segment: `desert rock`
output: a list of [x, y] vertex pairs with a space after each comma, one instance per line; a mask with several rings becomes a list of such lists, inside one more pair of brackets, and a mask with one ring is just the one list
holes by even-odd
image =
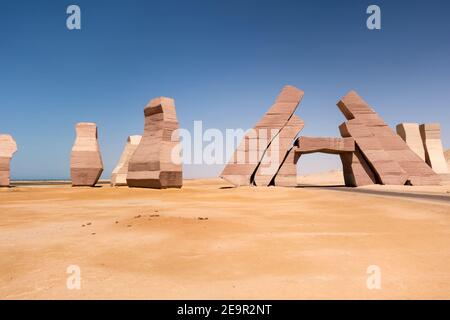
[[182, 188], [182, 167], [179, 155], [180, 143], [177, 130], [179, 126], [176, 115], [175, 103], [173, 99], [165, 97], [160, 97], [151, 100], [144, 110], [145, 121], [144, 132], [141, 141], [130, 159], [128, 168], [127, 183], [129, 187], [166, 188]]
[[12, 158], [14, 154], [17, 150], [17, 145], [15, 141], [11, 135], [3, 134], [0, 137], [0, 187], [10, 187], [10, 163]]
[[127, 180], [126, 182], [128, 171], [129, 161], [131, 157], [134, 153], [141, 140], [141, 135], [133, 135], [128, 137], [127, 142], [121, 156], [119, 161], [112, 173], [111, 178], [110, 184], [113, 186], [123, 186], [127, 185]]
[[87, 123], [83, 122], [76, 125], [76, 138], [71, 155], [71, 170], [72, 186], [95, 186], [99, 179], [103, 171], [103, 164], [98, 142], [98, 135], [96, 123]]
[[[256, 184], [259, 185], [268, 185], [273, 179], [276, 172], [279, 168], [282, 158], [285, 157], [293, 141], [298, 132], [303, 126], [303, 121], [293, 115], [304, 95], [303, 91], [291, 86], [285, 86], [277, 98], [275, 102], [253, 129], [245, 135], [233, 156], [223, 170], [220, 177], [236, 186]], [[274, 140], [278, 140], [278, 145], [274, 147], [272, 152], [266, 154], [268, 147]], [[273, 166], [271, 164], [270, 156], [276, 157], [277, 159]], [[259, 171], [258, 168], [262, 162], [263, 167]], [[268, 171], [262, 169], [269, 167]], [[283, 133], [285, 128], [288, 129]]]
[[365, 159], [373, 170], [379, 183], [384, 184], [402, 185], [406, 184], [419, 185], [439, 185], [440, 179], [422, 159], [408, 147], [408, 146], [382, 119], [355, 91], [351, 91], [343, 98], [339, 101], [337, 105], [348, 121], [342, 124], [339, 128], [342, 136], [354, 138], [356, 145]]

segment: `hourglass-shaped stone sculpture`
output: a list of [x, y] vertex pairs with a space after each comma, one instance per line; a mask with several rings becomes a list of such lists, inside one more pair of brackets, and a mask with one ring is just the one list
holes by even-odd
[[89, 186], [93, 187], [98, 181], [103, 171], [103, 166], [101, 154], [99, 149], [97, 127], [95, 123], [85, 123], [83, 122], [76, 125], [76, 138], [71, 155], [71, 170], [72, 186]]

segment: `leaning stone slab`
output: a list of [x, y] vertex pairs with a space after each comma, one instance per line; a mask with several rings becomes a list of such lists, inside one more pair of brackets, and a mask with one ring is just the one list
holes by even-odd
[[266, 150], [255, 173], [253, 180], [256, 186], [267, 186], [275, 184], [273, 180], [279, 170], [283, 161], [292, 147], [295, 138], [304, 126], [304, 122], [297, 115], [292, 115], [285, 126], [281, 130], [278, 135], [274, 138]]
[[441, 138], [441, 131], [439, 123], [431, 123], [429, 124], [420, 124], [420, 131], [426, 156], [426, 161], [433, 171], [439, 174], [449, 174], [448, 166], [446, 162], [443, 148]]
[[117, 165], [113, 171], [111, 176], [111, 180], [110, 182], [111, 186], [127, 186], [127, 180], [126, 182], [128, 171], [129, 161], [139, 144], [141, 139], [141, 135], [132, 135], [127, 138], [127, 142]]
[[419, 124], [415, 123], [399, 123], [396, 127], [397, 134], [403, 139], [410, 148], [413, 151], [425, 162], [425, 153], [424, 144], [422, 140]]
[[[262, 118], [250, 132], [245, 135], [233, 156], [223, 170], [220, 177], [236, 186], [248, 185], [255, 184], [255, 176], [258, 184], [267, 185], [273, 177], [273, 170], [266, 173], [261, 171], [257, 172], [258, 167], [264, 159], [264, 166], [268, 165], [269, 154], [265, 155], [267, 149], [274, 139], [281, 138], [278, 150], [274, 151], [274, 155], [285, 155], [289, 149], [287, 141], [292, 133], [280, 134], [287, 125], [294, 113], [304, 94], [303, 91], [291, 86], [285, 86], [277, 98], [275, 102]], [[296, 131], [300, 125], [299, 123], [292, 123], [292, 131]], [[281, 163], [278, 159], [278, 165]], [[294, 118], [296, 122], [298, 118]]]
[[355, 91], [351, 91], [339, 101], [337, 105], [348, 121], [339, 127], [342, 137], [353, 137], [362, 155], [374, 172], [379, 183], [385, 184], [402, 185], [406, 184], [419, 185], [439, 185], [440, 179], [422, 159], [408, 147], [408, 146], [381, 118]]

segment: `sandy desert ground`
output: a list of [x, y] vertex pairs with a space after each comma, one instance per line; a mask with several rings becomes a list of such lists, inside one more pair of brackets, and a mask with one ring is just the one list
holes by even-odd
[[[450, 186], [428, 188], [397, 187], [392, 190], [382, 186], [357, 188], [358, 192], [342, 187], [319, 187], [327, 182], [325, 175], [300, 178], [300, 184], [317, 186], [292, 188], [232, 188], [220, 180], [187, 180], [182, 190], [158, 190], [115, 188], [105, 185], [95, 188], [72, 188], [68, 185], [22, 186], [0, 190], [0, 299], [88, 299], [92, 298], [183, 299], [337, 299], [450, 298]], [[78, 265], [81, 271], [81, 290], [69, 290], [66, 285], [69, 265]], [[381, 290], [367, 289], [367, 268], [372, 265], [380, 266], [381, 274]], [[339, 173], [328, 173], [328, 185], [339, 184]], [[374, 189], [386, 194], [373, 194]]]

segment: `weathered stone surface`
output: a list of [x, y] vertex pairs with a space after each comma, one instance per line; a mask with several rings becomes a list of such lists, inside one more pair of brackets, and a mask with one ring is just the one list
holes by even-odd
[[131, 157], [134, 153], [139, 144], [141, 139], [141, 135], [132, 135], [127, 138], [127, 142], [121, 156], [119, 161], [112, 173], [111, 178], [110, 184], [113, 186], [123, 186], [127, 185], [127, 178], [129, 162]]
[[353, 187], [372, 184], [376, 183], [375, 176], [366, 162], [363, 158], [359, 150], [355, 150], [355, 143], [354, 139], [350, 137], [344, 138], [316, 137], [309, 137], [303, 136], [298, 138], [295, 144], [296, 145], [295, 152], [298, 156], [296, 160], [303, 154], [315, 153], [317, 152], [331, 154], [338, 154], [342, 160], [344, 178], [346, 186]]
[[297, 186], [297, 173], [296, 166], [301, 155], [319, 152], [319, 153], [336, 154], [340, 156], [343, 166], [343, 172], [346, 186], [353, 187], [372, 184], [376, 183], [375, 176], [363, 158], [360, 152], [355, 147], [354, 139], [350, 137], [346, 138], [314, 137], [310, 137], [302, 136], [297, 139], [295, 143], [295, 147], [291, 149], [274, 180], [276, 186]]
[[342, 136], [354, 138], [357, 146], [370, 167], [375, 173], [377, 182], [384, 184], [405, 185], [403, 184], [422, 185], [439, 185], [440, 179], [420, 157], [410, 149], [402, 139], [395, 133], [388, 126], [363, 99], [359, 97], [355, 91], [350, 91], [337, 105], [348, 121], [339, 127]]
[[283, 161], [288, 154], [293, 145], [294, 140], [297, 135], [304, 127], [304, 122], [297, 115], [293, 115], [279, 133], [272, 141], [266, 150], [255, 173], [253, 181], [256, 186], [266, 186], [274, 184], [273, 179], [279, 170]]
[[295, 152], [304, 154], [320, 152], [323, 153], [334, 154], [338, 154], [355, 151], [355, 143], [354, 139], [350, 137], [346, 138], [315, 137], [300, 136], [295, 143], [296, 147]]
[[[270, 109], [266, 113], [263, 117], [250, 132], [245, 135], [233, 156], [223, 170], [220, 177], [237, 186], [255, 184], [262, 185], [266, 185], [271, 181], [279, 166], [280, 160], [273, 167], [277, 169], [271, 169], [270, 164], [270, 156], [272, 155], [279, 158], [284, 156], [288, 151], [293, 139], [303, 125], [301, 121], [298, 117], [294, 117], [289, 125], [288, 124], [294, 113], [304, 94], [303, 91], [291, 86], [285, 86]], [[279, 140], [278, 145], [278, 151], [275, 147], [272, 153], [265, 154], [268, 147], [277, 136]], [[259, 172], [258, 170], [261, 161], [264, 161], [264, 165]], [[289, 129], [284, 133], [280, 134], [286, 126]], [[270, 166], [269, 171], [262, 170], [267, 167]], [[295, 134], [289, 142], [289, 137], [293, 135], [293, 131]]]
[[367, 162], [362, 155], [359, 149], [357, 147], [354, 152], [341, 153], [340, 156], [343, 167], [344, 180], [347, 187], [354, 187], [372, 185], [377, 183], [376, 177]]
[[71, 164], [70, 166], [71, 170], [72, 186], [95, 186], [99, 179], [103, 171], [103, 164], [98, 142], [98, 138], [97, 127], [95, 123], [78, 123], [76, 126], [76, 138], [71, 155]]
[[396, 126], [397, 134], [403, 139], [410, 148], [413, 151], [425, 162], [425, 150], [420, 131], [419, 124], [415, 123], [401, 123]]
[[441, 134], [440, 125], [437, 123], [432, 123], [428, 124], [420, 124], [420, 131], [423, 143], [425, 150], [426, 157], [426, 161], [433, 171], [439, 174], [448, 174], [449, 172], [448, 166], [446, 162], [441, 139]]
[[292, 148], [288, 150], [287, 154], [278, 171], [274, 178], [273, 184], [276, 186], [285, 187], [293, 187], [297, 186], [297, 163], [301, 154], [295, 152], [296, 147], [292, 147]]
[[10, 163], [12, 158], [14, 154], [17, 150], [17, 145], [15, 141], [11, 135], [1, 134], [0, 137], [0, 187], [10, 187]]
[[165, 97], [160, 97], [150, 101], [144, 110], [145, 120], [144, 133], [140, 142], [129, 162], [127, 181], [128, 187], [165, 188], [182, 188], [182, 169], [181, 160], [179, 156], [180, 144], [179, 138], [177, 130], [179, 126], [176, 115], [175, 103], [173, 99]]

